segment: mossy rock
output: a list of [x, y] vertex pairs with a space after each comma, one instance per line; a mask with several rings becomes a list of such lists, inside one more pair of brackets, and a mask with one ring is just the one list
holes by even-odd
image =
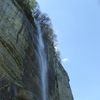
[[24, 10], [28, 12], [31, 12], [32, 10], [32, 8], [33, 10], [36, 5], [36, 1], [34, 0], [16, 0], [16, 1], [23, 9]]

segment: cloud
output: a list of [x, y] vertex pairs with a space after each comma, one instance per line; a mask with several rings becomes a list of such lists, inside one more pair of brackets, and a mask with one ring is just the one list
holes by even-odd
[[69, 62], [69, 59], [67, 58], [63, 58], [62, 61], [63, 63], [68, 62]]
[[59, 51], [58, 47], [56, 46], [54, 47], [56, 52]]

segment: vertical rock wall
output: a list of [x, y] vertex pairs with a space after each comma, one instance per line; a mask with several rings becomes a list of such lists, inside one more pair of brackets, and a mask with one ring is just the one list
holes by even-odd
[[[38, 65], [38, 61], [36, 59], [36, 53], [37, 55], [36, 46], [36, 30], [33, 19], [31, 15], [31, 13], [30, 9], [32, 6], [33, 1], [31, 0], [0, 0], [0, 100], [41, 100], [40, 81], [40, 73]], [[50, 100], [73, 100], [73, 98], [70, 87], [69, 83], [69, 79], [67, 74], [60, 63], [54, 55], [54, 51], [55, 51], [48, 39], [45, 41], [47, 52], [46, 52], [48, 56], [49, 73], [48, 77], [49, 87], [49, 96]], [[31, 1], [32, 3], [29, 2]]]

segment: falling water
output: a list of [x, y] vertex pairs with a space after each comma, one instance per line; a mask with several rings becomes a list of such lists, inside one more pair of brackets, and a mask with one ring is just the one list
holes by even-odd
[[39, 63], [40, 71], [41, 77], [40, 75], [41, 79], [41, 88], [42, 96], [42, 100], [48, 100], [48, 90], [47, 86], [48, 88], [47, 74], [47, 62], [45, 50], [43, 39], [42, 34], [41, 28], [39, 22], [35, 19], [34, 18], [35, 26], [36, 24], [38, 39], [37, 40], [37, 44], [38, 58], [37, 56]]

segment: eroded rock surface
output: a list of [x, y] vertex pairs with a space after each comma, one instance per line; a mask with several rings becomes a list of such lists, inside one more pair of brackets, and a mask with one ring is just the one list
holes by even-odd
[[[34, 0], [0, 0], [0, 100], [41, 100], [40, 81], [40, 73], [39, 69], [38, 62], [36, 59], [37, 50], [36, 49], [36, 44], [37, 46], [36, 39], [36, 28], [31, 13], [32, 6], [34, 6]], [[67, 74], [60, 63], [54, 55], [54, 51], [55, 51], [51, 44], [49, 40], [46, 39], [46, 46], [48, 58], [49, 72], [48, 78], [49, 86], [49, 100], [73, 100], [73, 98], [70, 87], [69, 83], [69, 79]]]

